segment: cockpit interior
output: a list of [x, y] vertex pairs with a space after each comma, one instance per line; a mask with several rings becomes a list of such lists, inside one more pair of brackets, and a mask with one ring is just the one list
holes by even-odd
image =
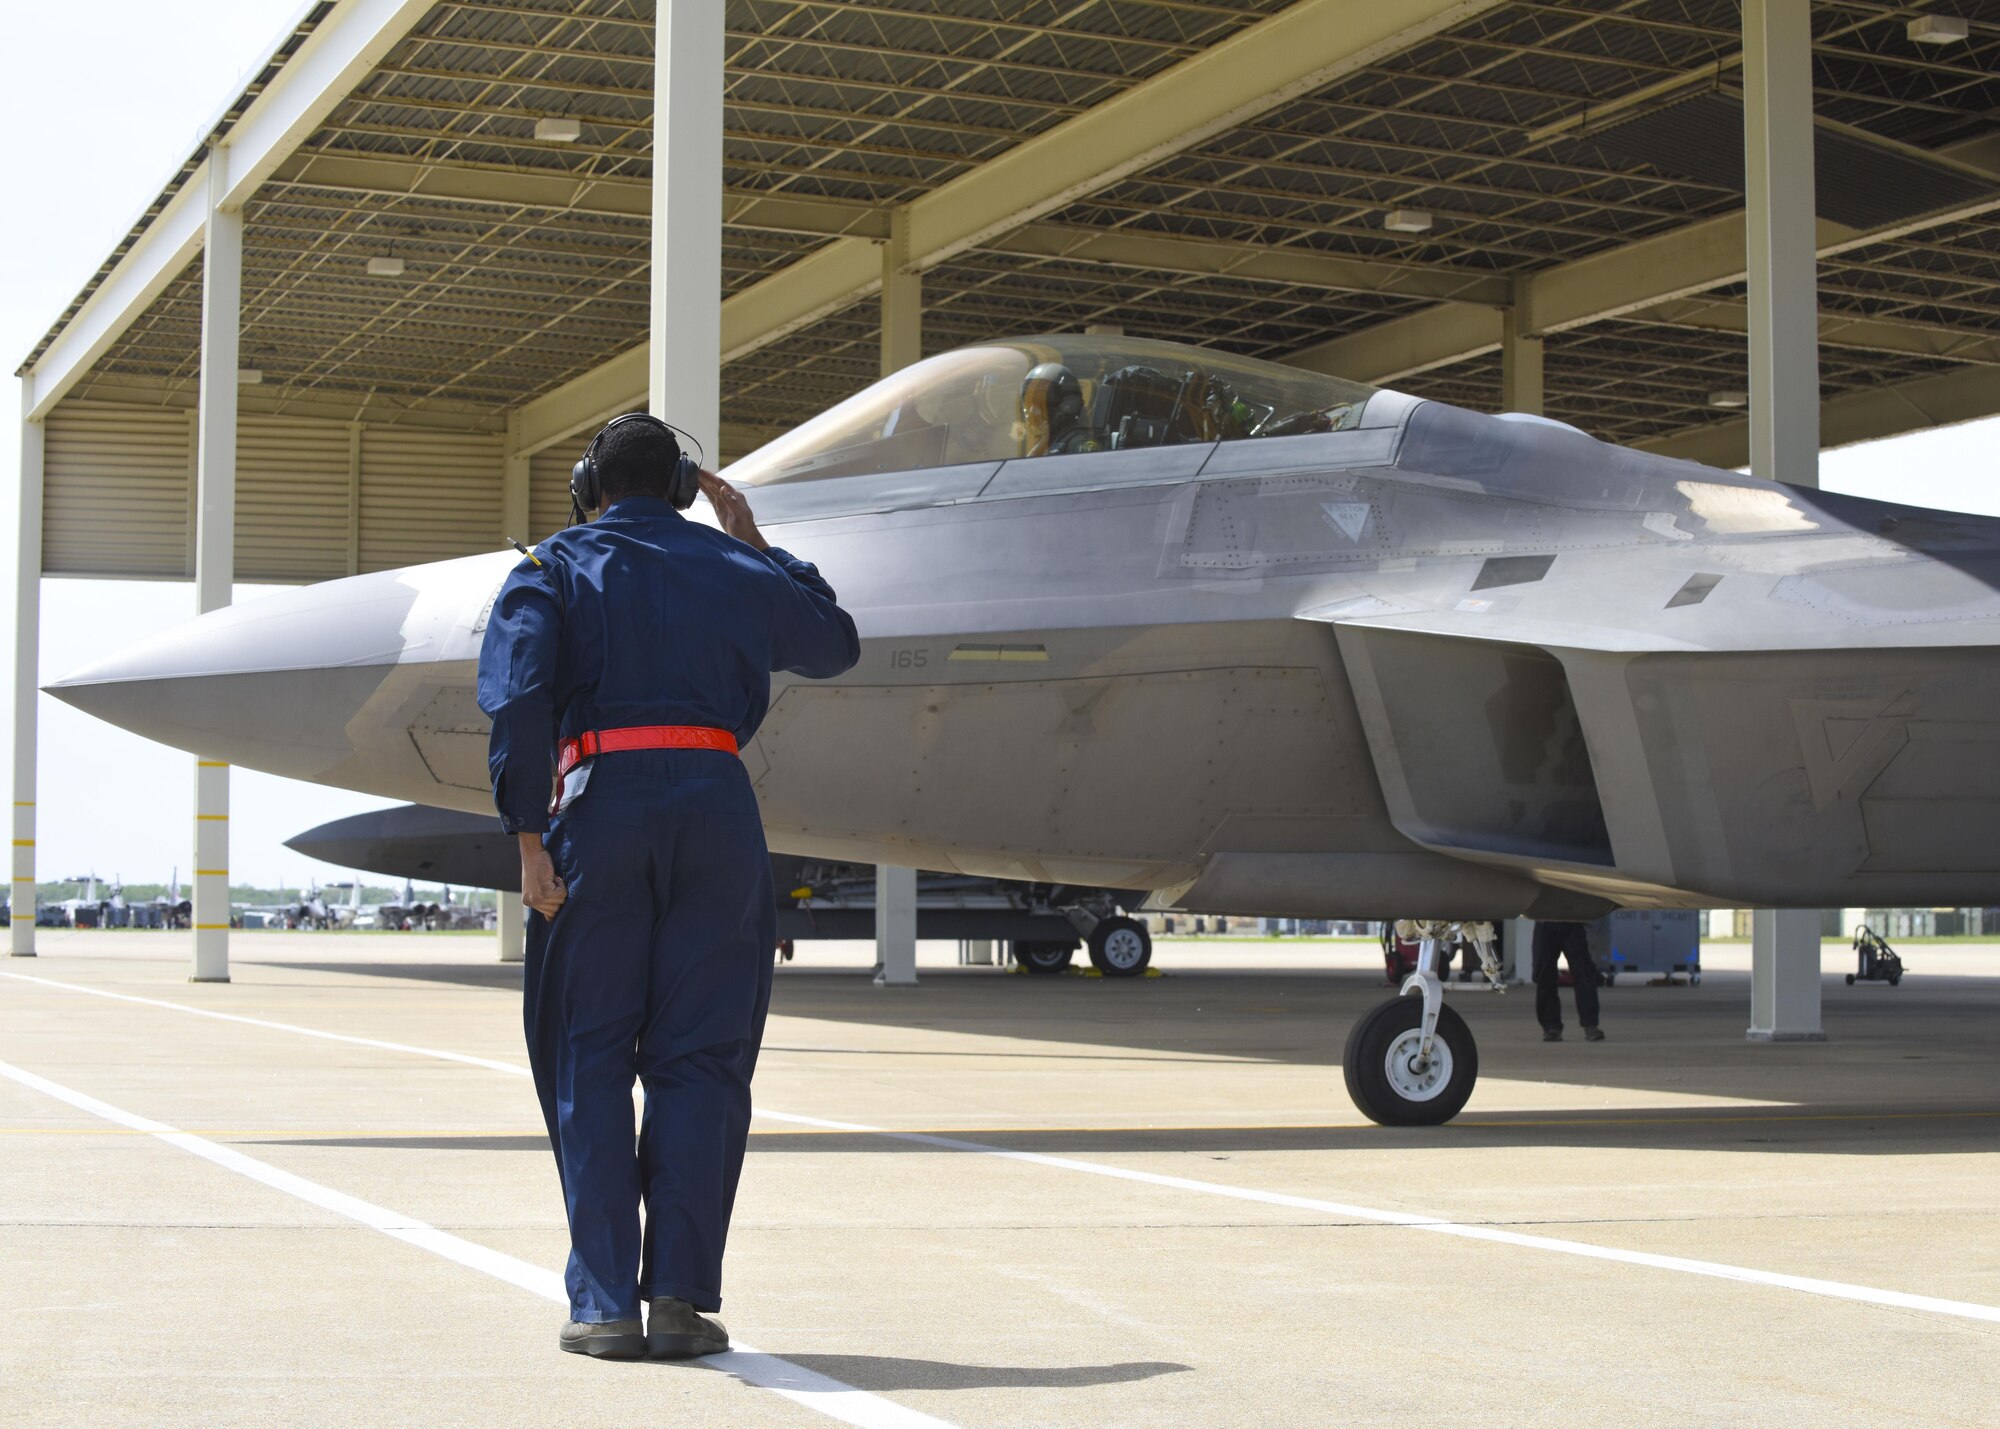
[[738, 485], [762, 485], [970, 463], [1337, 431], [1356, 426], [1374, 388], [1318, 373], [1174, 343], [1096, 335], [1054, 335], [976, 345], [937, 355], [895, 373], [730, 466], [726, 475]]

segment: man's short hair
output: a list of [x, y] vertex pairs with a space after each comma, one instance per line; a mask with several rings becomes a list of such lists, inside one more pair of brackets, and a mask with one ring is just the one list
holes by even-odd
[[681, 448], [672, 434], [653, 422], [629, 421], [612, 428], [598, 444], [596, 458], [603, 504], [628, 496], [668, 497], [671, 478]]

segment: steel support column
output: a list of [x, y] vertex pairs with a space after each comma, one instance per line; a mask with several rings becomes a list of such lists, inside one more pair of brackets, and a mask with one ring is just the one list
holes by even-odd
[[878, 864], [876, 880], [876, 924], [877, 964], [874, 979], [876, 986], [916, 985], [917, 981], [915, 954], [917, 930], [916, 887], [917, 877], [915, 869]]
[[[890, 237], [882, 246], [882, 284], [880, 296], [880, 374], [886, 377], [921, 358], [922, 278], [909, 262], [908, 209], [899, 207], [891, 214]], [[877, 866], [877, 986], [915, 984], [916, 872], [907, 868]]]
[[[204, 241], [195, 513], [195, 581], [197, 614], [228, 606], [232, 595], [243, 223], [241, 209], [222, 206], [227, 189], [228, 147], [219, 145], [210, 151], [208, 206]], [[229, 769], [225, 762], [197, 756], [195, 778], [192, 981], [229, 981]]]
[[1821, 914], [1816, 910], [1759, 910], [1752, 913], [1752, 1008], [1748, 1039], [1755, 1041], [1825, 1041], [1821, 1020]]
[[1744, 90], [1751, 470], [1758, 477], [1816, 487], [1819, 444], [1819, 388], [1817, 366], [1817, 276], [1811, 36], [1808, 0], [1744, 0]]
[[[1746, 256], [1749, 346], [1750, 466], [1757, 477], [1816, 487], [1819, 438], [1817, 271], [1811, 33], [1809, 0], [1743, 0], [1746, 179]], [[1816, 911], [1760, 910], [1753, 915], [1751, 1020], [1747, 1035], [1754, 1040], [1821, 1040], [1820, 916]]]
[[44, 423], [26, 419], [31, 404], [25, 380], [21, 396], [22, 420], [17, 519], [12, 795], [12, 852], [9, 948], [14, 957], [34, 956], [37, 892], [35, 856], [38, 718], [38, 667], [44, 449]]
[[1523, 333], [1524, 315], [1516, 307], [1503, 315], [1502, 336], [1502, 383], [1501, 410], [1539, 416], [1544, 414], [1544, 344], [1542, 338]]
[[503, 457], [500, 522], [502, 539], [513, 538], [531, 544], [542, 534], [529, 531], [531, 472], [531, 457], [520, 449], [518, 409], [508, 412]]
[[900, 207], [892, 212], [890, 239], [882, 246], [882, 284], [880, 298], [880, 374], [885, 377], [921, 359], [922, 275], [910, 265], [908, 209]]
[[496, 893], [498, 915], [497, 922], [498, 960], [503, 963], [518, 963], [525, 960], [525, 911], [519, 893], [501, 890]]
[[721, 342], [724, 7], [713, 0], [658, 0], [653, 139], [649, 410], [694, 435], [712, 469], [720, 460], [719, 375]]

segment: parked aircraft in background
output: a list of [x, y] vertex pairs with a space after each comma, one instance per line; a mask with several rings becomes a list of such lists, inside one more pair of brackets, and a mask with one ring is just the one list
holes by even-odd
[[161, 926], [170, 929], [188, 929], [192, 923], [192, 902], [182, 897], [177, 866], [173, 871], [167, 892], [155, 899]]
[[[41, 905], [37, 919], [45, 925], [78, 928], [94, 928], [109, 926], [108, 915], [112, 907], [112, 899], [100, 896], [97, 879], [93, 871], [83, 879], [65, 879], [71, 883], [82, 883], [85, 889], [77, 896]], [[123, 894], [114, 894], [118, 905], [124, 907]]]
[[316, 880], [306, 889], [302, 890], [299, 900], [282, 911], [287, 925], [294, 928], [322, 930], [334, 926], [335, 916], [328, 904], [323, 891]]
[[[730, 467], [773, 539], [820, 564], [860, 623], [863, 661], [840, 681], [778, 681], [768, 723], [744, 753], [775, 849], [798, 855], [1136, 890], [1161, 909], [1326, 917], [1589, 918], [1612, 907], [1969, 905], [2000, 901], [2000, 793], [1990, 752], [2000, 734], [2000, 522], [1807, 491], [1604, 444], [1558, 422], [1492, 416], [1217, 352], [1120, 338], [1056, 336], [980, 345], [923, 360]], [[214, 612], [73, 674], [51, 692], [113, 723], [232, 764], [473, 812], [487, 807], [486, 724], [473, 696], [485, 612], [516, 557], [505, 552], [335, 581]], [[1477, 1075], [1473, 1043], [1428, 970], [1363, 1025], [1361, 1109], [1383, 1121], [1438, 1121], [1457, 1112]]]

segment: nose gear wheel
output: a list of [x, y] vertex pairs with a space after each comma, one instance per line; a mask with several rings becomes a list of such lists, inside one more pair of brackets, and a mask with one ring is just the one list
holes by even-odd
[[1399, 997], [1377, 1004], [1355, 1024], [1349, 1035], [1343, 1057], [1343, 1072], [1347, 1088], [1358, 1109], [1373, 1121], [1388, 1126], [1438, 1125], [1448, 1121], [1463, 1108], [1477, 1079], [1478, 1053], [1470, 1030], [1454, 1008], [1443, 1006], [1439, 1013], [1428, 1062], [1420, 1061], [1423, 1009], [1421, 997]]

